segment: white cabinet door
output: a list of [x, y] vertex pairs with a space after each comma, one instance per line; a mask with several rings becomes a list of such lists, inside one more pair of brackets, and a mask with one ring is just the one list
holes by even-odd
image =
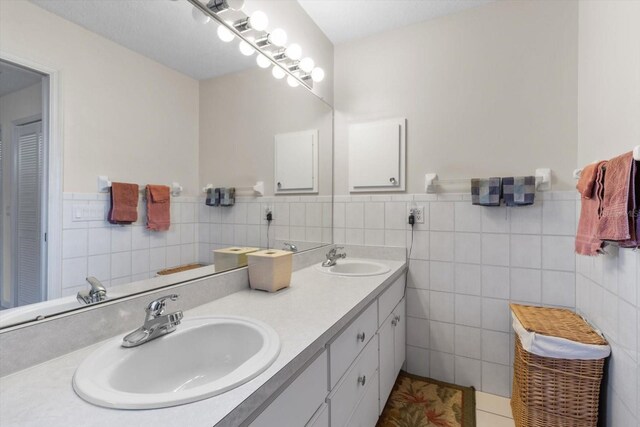
[[275, 135], [275, 193], [314, 193], [318, 191], [318, 130], [313, 130]]
[[395, 348], [395, 372], [397, 376], [401, 369], [406, 357], [406, 317], [405, 298], [403, 298], [394, 311], [397, 321], [395, 328], [394, 340]]
[[395, 351], [394, 328], [392, 323], [395, 315], [391, 313], [381, 326], [378, 332], [379, 338], [379, 374], [380, 378], [379, 385], [379, 407], [378, 413], [381, 414], [388, 399], [396, 379], [397, 375], [395, 371]]
[[406, 119], [402, 118], [350, 125], [348, 138], [349, 148], [349, 183], [351, 192], [366, 191], [404, 191], [405, 183]]

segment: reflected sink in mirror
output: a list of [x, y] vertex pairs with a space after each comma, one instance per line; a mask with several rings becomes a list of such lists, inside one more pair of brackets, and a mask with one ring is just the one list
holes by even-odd
[[390, 267], [382, 263], [361, 259], [342, 259], [337, 261], [336, 265], [329, 267], [323, 267], [321, 264], [317, 265], [317, 269], [325, 273], [343, 276], [372, 276], [384, 274], [390, 271]]
[[120, 336], [109, 341], [87, 357], [76, 370], [73, 380], [73, 388], [82, 399], [99, 406], [123, 409], [148, 409], [174, 406], [208, 398], [228, 391], [254, 378], [267, 369], [278, 356], [280, 349], [280, 339], [274, 329], [262, 322], [248, 318], [229, 316], [210, 316], [183, 320], [175, 332], [133, 348], [123, 348]]

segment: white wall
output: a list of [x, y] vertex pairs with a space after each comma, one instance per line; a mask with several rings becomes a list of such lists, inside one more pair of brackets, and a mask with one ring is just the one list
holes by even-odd
[[500, 1], [462, 12], [336, 46], [335, 51], [335, 99], [336, 117], [335, 158], [336, 194], [347, 193], [347, 123], [371, 119], [402, 116], [408, 119], [407, 155], [408, 193], [424, 193], [424, 173], [437, 171], [441, 178], [469, 178], [475, 176], [505, 176], [533, 174], [536, 167], [550, 167], [555, 171], [554, 189], [568, 189], [574, 186], [571, 175], [576, 163], [577, 115], [577, 1]]
[[59, 71], [61, 83], [64, 144], [64, 191], [95, 192], [97, 175], [108, 175], [114, 181], [136, 182], [140, 184], [180, 182], [188, 193], [195, 193], [197, 185], [198, 121], [198, 82], [52, 14], [24, 0], [1, 2], [0, 25], [0, 51], [41, 64]]
[[269, 196], [274, 194], [274, 138], [276, 134], [315, 129], [319, 129], [319, 195], [330, 195], [332, 190], [331, 166], [332, 162], [332, 117], [331, 108], [301, 87], [290, 88], [285, 81], [273, 79], [270, 72], [260, 69], [253, 69], [200, 82], [200, 138], [199, 157], [200, 185], [212, 184], [216, 187], [233, 186], [238, 187], [254, 185], [257, 180], [265, 181], [265, 195]]
[[[640, 1], [590, 1], [579, 3], [579, 44], [578, 164], [582, 166], [595, 160], [611, 158], [628, 151], [640, 142]], [[624, 427], [638, 424], [640, 417], [640, 291], [640, 255], [628, 249], [609, 247], [607, 255], [593, 258], [577, 256], [577, 309], [603, 331], [612, 347], [606, 390], [607, 407], [605, 423], [609, 427]]]
[[[3, 208], [11, 205], [11, 185], [10, 166], [12, 161], [13, 121], [20, 120], [42, 114], [42, 83], [38, 83], [31, 86], [5, 95], [0, 98], [0, 129], [2, 129], [2, 181], [1, 196], [3, 200]], [[0, 211], [0, 221], [2, 221], [2, 236], [3, 256], [1, 262], [3, 263], [2, 274], [2, 285], [10, 283], [11, 274], [9, 258], [11, 251], [11, 227], [10, 218]], [[10, 286], [2, 286], [2, 301], [9, 301], [11, 297]]]

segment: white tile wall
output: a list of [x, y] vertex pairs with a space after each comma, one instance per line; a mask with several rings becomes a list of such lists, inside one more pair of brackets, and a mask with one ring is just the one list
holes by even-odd
[[590, 320], [596, 327], [602, 331], [612, 347], [612, 354], [610, 359], [607, 380], [607, 399], [606, 426], [623, 427], [640, 424], [640, 358], [638, 353], [640, 349], [640, 300], [638, 290], [640, 283], [640, 252], [608, 246], [606, 256], [593, 257], [575, 256], [577, 270], [576, 301], [577, 311]]
[[95, 204], [101, 206], [106, 217], [108, 210], [108, 195], [95, 194], [65, 193], [63, 205], [63, 254], [61, 295], [70, 295], [87, 286], [85, 280], [86, 276], [94, 276], [107, 285], [120, 284], [151, 277], [159, 270], [164, 268], [197, 261], [197, 219], [195, 215], [197, 199], [185, 197], [172, 198], [171, 227], [168, 232], [151, 232], [145, 228], [146, 210], [142, 200], [138, 207], [138, 221], [131, 225], [122, 226], [109, 224], [106, 220], [88, 221], [72, 221], [73, 204]]
[[415, 224], [407, 290], [407, 369], [411, 372], [465, 385], [474, 385], [479, 390], [510, 397], [512, 364], [511, 318], [508, 303], [514, 301], [575, 308], [575, 260], [573, 252], [576, 200], [573, 192], [539, 194], [534, 206], [518, 208], [493, 208], [473, 206], [466, 195], [337, 196], [334, 210], [336, 243], [347, 243], [358, 238], [360, 230], [364, 230], [364, 245], [411, 246], [411, 230], [407, 223], [408, 209], [417, 206], [425, 206], [425, 224]]

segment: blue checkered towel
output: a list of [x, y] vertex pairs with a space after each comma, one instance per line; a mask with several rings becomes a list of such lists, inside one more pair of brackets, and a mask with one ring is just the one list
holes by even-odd
[[535, 195], [535, 176], [521, 176], [519, 177], [506, 177], [502, 178], [502, 190], [506, 206], [520, 206], [531, 205], [534, 203]]
[[492, 177], [488, 179], [479, 179], [475, 178], [471, 180], [471, 186], [472, 204], [486, 206], [500, 206], [501, 196], [501, 178], [497, 177]]

